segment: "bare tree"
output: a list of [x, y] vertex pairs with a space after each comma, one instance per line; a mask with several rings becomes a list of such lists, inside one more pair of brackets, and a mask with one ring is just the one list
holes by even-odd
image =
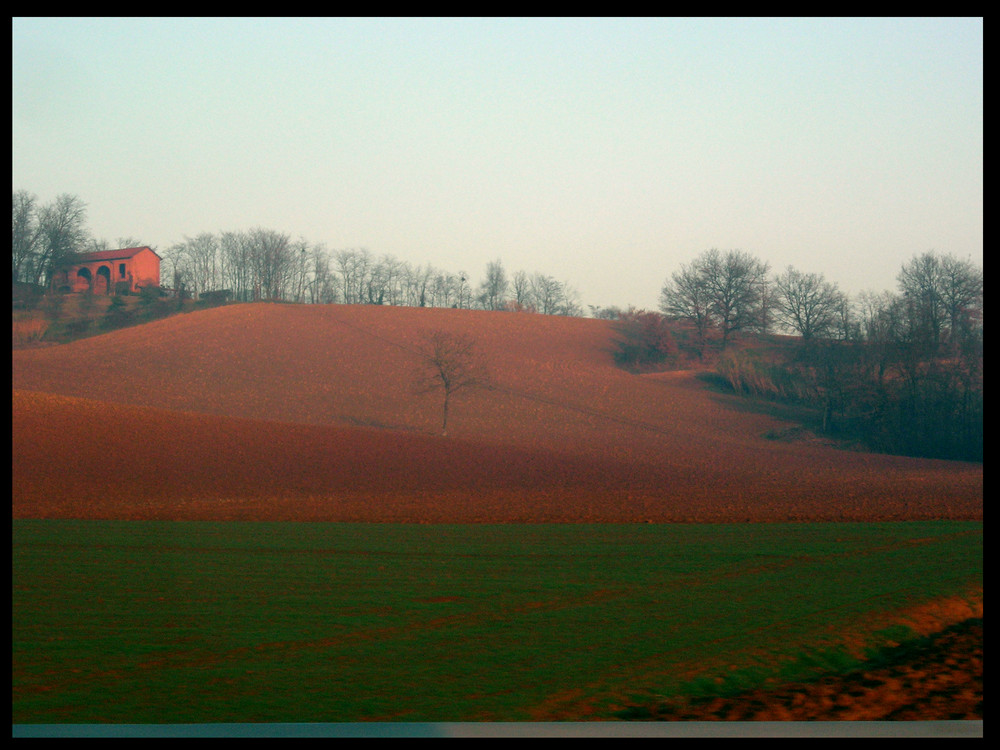
[[829, 336], [839, 324], [843, 296], [834, 284], [826, 281], [822, 274], [803, 273], [790, 266], [775, 279], [776, 296], [775, 303], [780, 321], [800, 335], [804, 341], [808, 342], [820, 337]]
[[432, 305], [442, 307], [450, 307], [453, 303], [455, 280], [454, 275], [444, 272], [436, 274], [432, 280], [430, 289], [431, 293]]
[[527, 273], [522, 270], [518, 270], [512, 275], [511, 284], [511, 289], [513, 293], [513, 301], [518, 309], [530, 309], [534, 307], [534, 302], [532, 297], [531, 280]]
[[289, 253], [290, 267], [288, 284], [291, 301], [303, 304], [306, 300], [306, 295], [312, 250], [307, 240], [301, 237], [296, 241], [291, 243]]
[[220, 290], [222, 282], [222, 269], [221, 246], [219, 238], [210, 233], [202, 233], [193, 238], [185, 237], [183, 242], [173, 245], [166, 251], [164, 259], [173, 269], [177, 278], [174, 287], [179, 289], [179, 284], [184, 283], [187, 294], [200, 295], [206, 291]]
[[760, 330], [766, 319], [766, 293], [768, 265], [745, 251], [731, 250], [723, 254], [714, 249], [706, 252], [702, 257], [702, 269], [713, 315], [722, 335], [722, 348], [725, 349], [733, 334], [745, 330]]
[[981, 328], [983, 308], [983, 270], [968, 260], [961, 260], [949, 254], [941, 258], [941, 295], [947, 322], [949, 327], [949, 344], [958, 345], [972, 334], [977, 327]]
[[702, 268], [702, 261], [698, 259], [690, 265], [681, 267], [665, 284], [661, 291], [660, 300], [660, 310], [668, 316], [690, 321], [694, 326], [699, 354], [703, 354], [708, 335], [708, 331], [712, 324], [711, 298]]
[[402, 304], [414, 307], [426, 307], [430, 305], [429, 294], [431, 282], [435, 272], [432, 266], [428, 265], [414, 268], [404, 262], [401, 269], [400, 289], [402, 294]]
[[579, 317], [583, 315], [583, 309], [578, 291], [566, 282], [562, 284], [562, 299], [556, 314], [574, 317]]
[[480, 286], [479, 302], [483, 309], [490, 310], [501, 310], [504, 306], [509, 286], [509, 282], [501, 261], [497, 260], [487, 263], [486, 276]]
[[436, 275], [431, 286], [432, 306], [441, 307], [463, 308], [468, 306], [468, 299], [469, 293], [466, 274], [462, 271], [457, 274], [442, 272]]
[[436, 330], [425, 334], [419, 347], [420, 367], [415, 386], [418, 393], [426, 393], [439, 391], [443, 392], [442, 434], [447, 435], [450, 402], [453, 395], [459, 391], [479, 387], [488, 387], [489, 378], [485, 363], [477, 351], [474, 339], [469, 336]]
[[406, 263], [391, 255], [384, 254], [374, 270], [373, 282], [374, 297], [368, 301], [375, 304], [399, 305], [403, 303], [408, 267]]
[[372, 264], [371, 254], [366, 248], [355, 250], [341, 250], [336, 252], [334, 256], [337, 272], [339, 274], [343, 301], [347, 304], [358, 304], [364, 301], [366, 284], [369, 268]]
[[196, 285], [195, 293], [219, 290], [223, 287], [221, 274], [220, 251], [220, 241], [213, 233], [199, 233], [194, 239], [185, 238], [192, 267], [191, 279]]
[[32, 281], [39, 284], [44, 278], [44, 283], [48, 285], [56, 269], [83, 250], [88, 234], [85, 224], [86, 220], [86, 205], [79, 197], [68, 194], [60, 194], [52, 203], [42, 207], [38, 212], [39, 234], [40, 239]]
[[576, 292], [567, 284], [559, 281], [551, 276], [536, 272], [530, 279], [530, 293], [531, 307], [538, 312], [547, 315], [579, 316], [583, 311], [577, 301]]
[[338, 289], [330, 266], [331, 258], [323, 245], [318, 245], [313, 247], [313, 269], [311, 278], [308, 284], [310, 302], [314, 304], [327, 304], [339, 301]]
[[983, 295], [983, 272], [969, 261], [961, 261], [951, 255], [940, 256], [932, 250], [912, 259], [902, 267], [898, 277], [899, 287], [907, 306], [910, 327], [914, 338], [919, 339], [930, 352], [935, 353], [943, 343], [958, 344], [977, 318], [981, 319]]
[[629, 312], [621, 310], [618, 306], [604, 306], [588, 305], [590, 312], [590, 316], [595, 319], [608, 320], [614, 321], [622, 319]]
[[244, 232], [236, 231], [224, 231], [219, 235], [221, 273], [223, 281], [223, 287], [231, 290], [234, 301], [246, 302], [250, 300], [250, 269], [247, 245]]
[[33, 271], [35, 257], [38, 251], [40, 232], [36, 196], [25, 190], [13, 191], [12, 236], [12, 282], [24, 281], [35, 282]]
[[898, 278], [899, 287], [907, 306], [912, 337], [935, 350], [942, 340], [942, 331], [945, 319], [944, 305], [941, 292], [940, 259], [934, 252], [928, 252], [915, 257], [901, 268]]
[[712, 248], [701, 254], [693, 263], [674, 274], [662, 288], [660, 308], [667, 316], [690, 320], [695, 326], [700, 348], [704, 348], [709, 328], [716, 327], [721, 331], [721, 345], [724, 350], [735, 333], [747, 330], [762, 332], [768, 328], [772, 296], [767, 275], [769, 266], [749, 253], [733, 249], [724, 253]]
[[290, 235], [273, 230], [258, 227], [247, 232], [253, 283], [253, 299], [280, 300], [285, 298], [293, 270], [293, 259]]
[[454, 292], [456, 301], [452, 306], [461, 309], [470, 309], [472, 302], [472, 291], [468, 282], [468, 274], [464, 271], [459, 271], [454, 278]]
[[530, 284], [532, 301], [535, 308], [538, 312], [548, 315], [555, 314], [563, 300], [563, 287], [554, 277], [540, 273], [536, 273], [531, 278]]

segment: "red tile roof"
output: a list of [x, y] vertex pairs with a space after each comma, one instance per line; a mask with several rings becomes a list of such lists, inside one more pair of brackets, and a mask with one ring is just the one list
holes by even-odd
[[147, 246], [85, 253], [80, 254], [75, 257], [74, 262], [81, 263], [99, 261], [106, 261], [131, 258], [142, 251], [147, 250], [160, 257], [157, 253]]

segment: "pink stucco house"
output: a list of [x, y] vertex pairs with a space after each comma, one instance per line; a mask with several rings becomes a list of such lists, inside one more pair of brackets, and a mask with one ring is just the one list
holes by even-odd
[[99, 294], [135, 293], [143, 287], [160, 286], [160, 256], [148, 246], [79, 254], [73, 258], [72, 262], [56, 270], [52, 282], [52, 289], [67, 292], [80, 292], [89, 291]]

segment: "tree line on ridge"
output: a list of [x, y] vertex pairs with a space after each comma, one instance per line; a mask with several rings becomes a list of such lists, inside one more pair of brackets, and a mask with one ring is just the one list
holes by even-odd
[[[821, 430], [853, 435], [878, 450], [982, 461], [983, 270], [970, 261], [931, 251], [916, 255], [899, 269], [896, 291], [864, 291], [852, 297], [819, 274], [788, 267], [775, 275], [768, 264], [747, 251], [708, 249], [670, 274], [661, 288], [658, 311], [589, 306], [590, 316], [612, 320], [618, 333], [614, 356], [621, 366], [636, 370], [712, 364], [733, 390], [755, 396], [790, 400], [811, 405], [822, 413]], [[278, 300], [306, 304], [368, 304], [520, 311], [577, 316], [585, 315], [574, 288], [546, 274], [518, 271], [509, 275], [501, 260], [490, 261], [477, 284], [464, 271], [450, 272], [359, 249], [334, 250], [272, 229], [202, 233], [161, 251], [164, 285], [194, 298], [224, 290], [232, 301]], [[13, 191], [12, 281], [44, 291], [54, 271], [79, 253], [146, 245], [135, 238], [118, 238], [114, 244], [93, 238], [86, 227], [86, 206], [78, 196], [63, 194], [44, 206], [28, 190]], [[791, 334], [797, 343], [784, 356], [766, 359], [758, 349], [735, 345], [776, 333]]]

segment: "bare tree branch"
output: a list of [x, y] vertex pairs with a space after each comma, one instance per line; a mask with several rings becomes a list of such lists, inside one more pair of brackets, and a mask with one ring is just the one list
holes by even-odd
[[418, 393], [443, 391], [442, 435], [447, 435], [450, 400], [457, 391], [489, 386], [489, 377], [485, 363], [476, 349], [475, 341], [471, 337], [439, 330], [426, 333], [419, 348], [420, 367], [414, 387]]

